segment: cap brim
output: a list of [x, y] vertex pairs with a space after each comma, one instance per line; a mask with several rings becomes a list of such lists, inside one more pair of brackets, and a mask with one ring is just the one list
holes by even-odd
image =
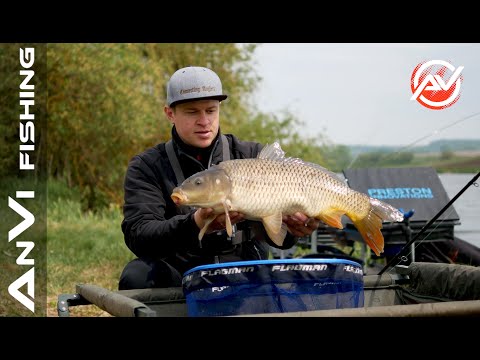
[[226, 99], [229, 96], [225, 95], [218, 95], [214, 96], [198, 97], [194, 98], [184, 99], [172, 102], [169, 106], [172, 107], [172, 106], [184, 103], [201, 100], [208, 100], [210, 99], [222, 101]]

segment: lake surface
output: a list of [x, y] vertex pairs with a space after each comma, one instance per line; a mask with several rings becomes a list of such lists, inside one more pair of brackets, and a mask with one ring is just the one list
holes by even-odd
[[[454, 227], [454, 235], [461, 239], [466, 241], [480, 248], [480, 185], [480, 179], [476, 179], [477, 186], [472, 185], [454, 202], [453, 206], [460, 218], [461, 224]], [[446, 173], [438, 175], [448, 195], [450, 200], [476, 175], [475, 173], [467, 174], [461, 174]], [[448, 213], [448, 208], [445, 213]]]

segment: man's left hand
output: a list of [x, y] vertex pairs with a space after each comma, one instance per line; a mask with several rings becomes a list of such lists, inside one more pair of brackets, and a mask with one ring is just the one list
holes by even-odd
[[287, 226], [289, 231], [293, 236], [302, 237], [308, 236], [312, 234], [314, 230], [318, 228], [320, 220], [313, 218], [311, 218], [302, 213], [298, 212], [292, 215], [287, 215], [283, 216], [283, 221]]

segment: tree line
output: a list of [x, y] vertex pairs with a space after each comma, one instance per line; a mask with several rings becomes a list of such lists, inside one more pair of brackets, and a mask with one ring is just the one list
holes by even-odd
[[[124, 43], [55, 43], [46, 45], [45, 56], [37, 56], [35, 66], [36, 72], [36, 102], [46, 104], [45, 108], [37, 108], [36, 118], [46, 120], [35, 129], [36, 159], [44, 159], [41, 168], [49, 178], [62, 179], [70, 186], [77, 186], [82, 192], [86, 209], [94, 209], [113, 203], [119, 205], [123, 202], [123, 179], [129, 161], [132, 156], [170, 137], [171, 126], [162, 112], [165, 102], [167, 81], [174, 71], [185, 66], [193, 65], [209, 67], [221, 77], [225, 93], [230, 97], [222, 104], [221, 121], [222, 132], [235, 134], [242, 139], [268, 143], [279, 141], [288, 155], [314, 162], [337, 172], [348, 164], [351, 158], [347, 147], [331, 144], [325, 136], [301, 137], [297, 130], [303, 123], [287, 110], [280, 115], [260, 112], [253, 99], [253, 94], [262, 77], [256, 73], [252, 60], [257, 44], [169, 43], [158, 44]], [[1, 142], [0, 176], [22, 176], [18, 169], [19, 128], [17, 119], [20, 109], [18, 103], [18, 49], [25, 44], [11, 44], [0, 45], [0, 73], [5, 81], [0, 82], [0, 105], [2, 109], [0, 120]]]

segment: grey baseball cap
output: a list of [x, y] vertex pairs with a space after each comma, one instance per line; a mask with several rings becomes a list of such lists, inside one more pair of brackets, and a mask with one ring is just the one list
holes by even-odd
[[220, 101], [227, 99], [227, 95], [223, 94], [221, 81], [217, 74], [208, 68], [203, 67], [189, 66], [178, 70], [172, 75], [167, 85], [167, 103], [169, 107], [178, 103], [195, 100], [208, 99], [216, 99]]

